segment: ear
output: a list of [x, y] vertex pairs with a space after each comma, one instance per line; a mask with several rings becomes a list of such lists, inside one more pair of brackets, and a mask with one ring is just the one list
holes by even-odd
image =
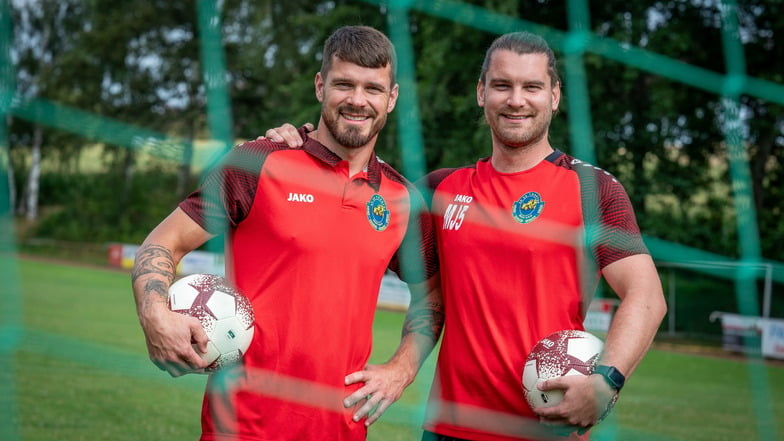
[[481, 80], [477, 82], [477, 103], [479, 107], [484, 107], [485, 101], [484, 94], [485, 90], [485, 86]]
[[399, 86], [396, 82], [392, 88], [390, 92], [390, 97], [389, 102], [387, 108], [387, 113], [391, 113], [395, 107], [397, 99], [399, 95]]
[[552, 97], [552, 109], [554, 112], [558, 110], [559, 105], [561, 97], [561, 87], [560, 82], [557, 82], [553, 88]]
[[319, 102], [323, 102], [324, 94], [324, 80], [321, 75], [321, 72], [317, 72], [314, 80], [315, 90], [316, 97]]

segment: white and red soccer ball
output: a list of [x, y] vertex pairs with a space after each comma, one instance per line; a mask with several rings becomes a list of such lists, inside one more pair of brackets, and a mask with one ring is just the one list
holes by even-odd
[[527, 358], [522, 377], [522, 383], [527, 401], [532, 408], [553, 407], [563, 399], [563, 390], [540, 391], [537, 386], [540, 382], [550, 379], [568, 375], [591, 375], [603, 349], [603, 341], [589, 332], [577, 330], [562, 330], [551, 334], [538, 342], [532, 349]]
[[208, 373], [239, 361], [248, 349], [254, 334], [254, 314], [250, 301], [222, 277], [210, 274], [194, 274], [183, 277], [171, 285], [168, 291], [169, 308], [173, 311], [199, 319], [209, 339], [207, 353], [196, 352], [210, 365], [204, 370]]

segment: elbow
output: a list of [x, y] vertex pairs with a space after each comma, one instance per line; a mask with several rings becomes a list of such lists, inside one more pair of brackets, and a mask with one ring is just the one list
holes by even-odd
[[657, 297], [658, 300], [655, 305], [651, 308], [654, 315], [659, 317], [659, 321], [663, 320], [668, 311], [668, 306], [663, 294]]

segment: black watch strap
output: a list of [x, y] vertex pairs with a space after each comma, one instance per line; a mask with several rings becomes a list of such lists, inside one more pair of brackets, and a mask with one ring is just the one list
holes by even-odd
[[623, 386], [625, 382], [625, 377], [619, 370], [612, 366], [600, 365], [596, 365], [594, 369], [593, 373], [601, 375], [610, 386], [618, 391], [620, 391]]

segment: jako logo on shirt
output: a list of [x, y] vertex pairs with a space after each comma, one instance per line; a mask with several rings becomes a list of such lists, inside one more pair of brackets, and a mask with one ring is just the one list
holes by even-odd
[[540, 215], [544, 207], [545, 203], [537, 192], [528, 192], [523, 195], [513, 204], [512, 211], [512, 216], [517, 222], [525, 224], [533, 221]]
[[390, 220], [390, 213], [382, 196], [375, 194], [366, 204], [366, 212], [369, 223], [376, 231], [383, 231], [388, 227]]
[[473, 197], [468, 195], [456, 194], [453, 200], [454, 203], [450, 203], [445, 209], [442, 227], [443, 230], [459, 230], [465, 218], [466, 213], [470, 206], [468, 205], [473, 201]]
[[314, 197], [312, 194], [294, 193], [289, 193], [287, 201], [300, 202], [313, 203], [314, 201]]

